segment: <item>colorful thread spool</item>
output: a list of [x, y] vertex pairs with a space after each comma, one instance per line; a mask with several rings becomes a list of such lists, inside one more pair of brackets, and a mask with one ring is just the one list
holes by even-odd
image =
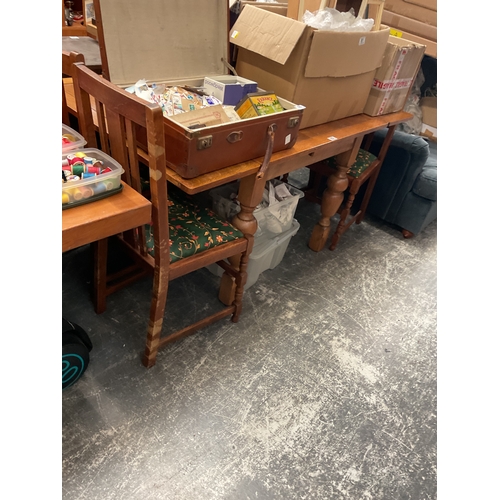
[[69, 134], [64, 134], [63, 133], [62, 138], [67, 140], [71, 142], [76, 142], [76, 138], [73, 135]]
[[75, 201], [79, 201], [83, 199], [84, 195], [81, 189], [80, 188], [76, 188], [72, 190], [71, 193], [72, 196]]
[[81, 192], [84, 199], [87, 199], [93, 196], [94, 194], [94, 190], [91, 188], [87, 186], [81, 186], [83, 187], [79, 188]]
[[97, 183], [93, 186], [94, 194], [101, 194], [107, 191], [105, 183], [101, 182]]
[[102, 173], [100, 167], [94, 164], [90, 166], [87, 166], [86, 168], [86, 172], [90, 174], [96, 174], [98, 175]]
[[70, 165], [75, 162], [80, 160], [73, 154], [69, 154], [66, 156], [66, 160], [68, 163]]
[[68, 204], [71, 200], [71, 199], [68, 193], [64, 192], [62, 194], [62, 204]]
[[71, 173], [75, 175], [82, 176], [85, 170], [85, 166], [83, 162], [76, 162], [71, 165]]

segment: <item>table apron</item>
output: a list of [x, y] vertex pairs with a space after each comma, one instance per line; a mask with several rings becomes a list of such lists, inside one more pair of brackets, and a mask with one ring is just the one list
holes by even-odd
[[269, 180], [326, 159], [339, 154], [349, 151], [354, 147], [357, 136], [351, 136], [344, 139], [335, 140], [328, 144], [324, 144], [310, 150], [291, 154], [290, 156], [283, 157], [275, 160], [271, 159], [264, 179]]

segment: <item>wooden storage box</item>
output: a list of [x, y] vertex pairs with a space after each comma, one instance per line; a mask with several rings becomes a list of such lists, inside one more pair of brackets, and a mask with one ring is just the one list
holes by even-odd
[[[133, 0], [95, 0], [95, 6], [104, 77], [122, 88], [128, 87], [143, 79], [150, 83], [164, 83], [168, 85], [202, 86], [205, 76], [229, 74], [226, 65], [229, 58], [229, 8], [227, 0], [215, 0], [208, 2], [200, 2], [196, 0], [150, 0], [146, 3]], [[271, 138], [270, 127], [274, 130], [273, 152], [284, 150], [293, 146], [297, 138], [304, 107], [280, 98], [284, 112], [192, 130], [167, 117], [165, 118], [166, 158], [169, 167], [185, 178], [191, 178], [241, 162], [264, 156]]]

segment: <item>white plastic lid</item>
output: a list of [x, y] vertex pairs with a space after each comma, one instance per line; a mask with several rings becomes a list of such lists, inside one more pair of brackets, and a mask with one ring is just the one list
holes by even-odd
[[84, 137], [72, 128], [62, 123], [62, 153], [67, 153], [67, 152], [83, 148], [87, 142]]

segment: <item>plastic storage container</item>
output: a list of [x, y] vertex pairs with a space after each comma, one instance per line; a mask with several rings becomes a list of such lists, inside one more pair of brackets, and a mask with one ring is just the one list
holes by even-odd
[[87, 142], [82, 135], [70, 127], [62, 123], [62, 153], [80, 149], [84, 147]]
[[[255, 239], [255, 243], [251, 254], [250, 255], [247, 270], [247, 281], [245, 285], [245, 290], [252, 286], [258, 279], [261, 273], [269, 269], [273, 269], [281, 263], [291, 239], [299, 230], [300, 224], [293, 218], [291, 228], [279, 235], [271, 238], [264, 236]], [[212, 264], [206, 267], [213, 274], [221, 277], [224, 272], [222, 268], [216, 264]]]
[[[291, 228], [298, 202], [305, 195], [302, 191], [290, 185], [273, 178], [270, 182], [275, 187], [280, 184], [284, 184], [292, 196], [269, 206], [254, 209], [254, 215], [258, 223], [258, 228], [255, 234], [255, 238], [265, 235], [269, 237], [273, 237], [287, 231]], [[215, 213], [226, 220], [231, 220], [233, 216], [240, 211], [240, 206], [234, 199], [238, 192], [238, 182], [234, 182], [214, 189], [209, 192], [212, 199], [212, 208]]]
[[62, 155], [62, 162], [63, 178], [69, 179], [72, 175], [84, 177], [77, 180], [72, 180], [62, 181], [62, 209], [69, 208], [94, 201], [117, 193], [122, 190], [121, 177], [124, 171], [121, 165], [108, 155], [97, 149], [88, 148], [68, 152]]

